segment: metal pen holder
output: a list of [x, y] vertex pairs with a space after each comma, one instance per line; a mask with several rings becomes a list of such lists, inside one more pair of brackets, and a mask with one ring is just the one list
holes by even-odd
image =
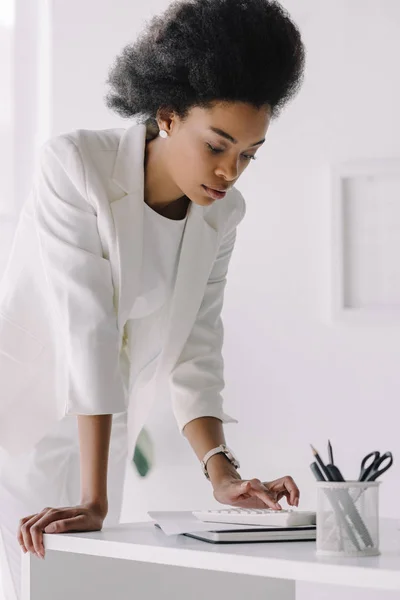
[[317, 538], [316, 543], [317, 555], [326, 556], [368, 556], [380, 554], [379, 549], [379, 488], [380, 482], [375, 481], [363, 482], [356, 481], [336, 482], [329, 482], [321, 481], [316, 483], [317, 487]]

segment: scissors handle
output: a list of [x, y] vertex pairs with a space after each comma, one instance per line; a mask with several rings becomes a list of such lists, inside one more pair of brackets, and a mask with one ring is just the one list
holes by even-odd
[[[361, 466], [360, 481], [374, 481], [381, 475], [390, 468], [393, 463], [393, 457], [391, 452], [385, 452], [381, 457], [380, 453], [375, 451], [366, 456], [363, 460]], [[366, 466], [368, 459], [373, 456], [374, 458], [372, 463]], [[383, 467], [382, 465], [386, 460], [387, 462]]]
[[[359, 477], [359, 481], [366, 481], [368, 477], [371, 473], [376, 462], [379, 459], [380, 453], [379, 451], [373, 451], [364, 457], [361, 463], [361, 468]], [[367, 464], [372, 457], [371, 463], [367, 465]]]
[[[368, 477], [368, 481], [374, 481], [381, 475], [390, 468], [393, 463], [393, 457], [391, 452], [385, 452], [378, 460], [374, 465], [373, 469]], [[385, 464], [382, 468], [382, 464], [387, 460], [387, 464]]]

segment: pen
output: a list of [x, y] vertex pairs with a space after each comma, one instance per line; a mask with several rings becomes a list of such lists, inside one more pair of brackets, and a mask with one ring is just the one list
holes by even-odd
[[332, 464], [329, 464], [325, 466], [330, 473], [333, 480], [333, 481], [340, 482], [344, 482], [345, 480], [342, 475], [339, 469], [338, 469], [336, 465]]
[[328, 440], [328, 451], [330, 463], [332, 465], [334, 464], [333, 455], [332, 446], [330, 440]]
[[319, 455], [316, 449], [310, 444], [312, 451], [319, 466], [324, 476], [326, 481], [334, 481], [334, 479], [329, 471], [326, 467]]

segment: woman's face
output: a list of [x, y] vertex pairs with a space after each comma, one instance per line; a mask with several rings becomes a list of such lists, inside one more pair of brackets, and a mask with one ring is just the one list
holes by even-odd
[[[167, 123], [160, 125], [168, 131], [168, 138], [160, 140], [161, 144], [167, 142], [165, 155], [166, 167], [170, 177], [181, 193], [197, 204], [207, 206], [219, 200], [211, 198], [203, 186], [219, 190], [229, 189], [235, 184], [245, 169], [249, 166], [265, 138], [270, 120], [270, 110], [268, 106], [258, 109], [244, 103], [216, 103], [212, 109], [192, 108], [187, 119], [182, 122], [174, 115]], [[217, 129], [226, 134], [218, 133]]]

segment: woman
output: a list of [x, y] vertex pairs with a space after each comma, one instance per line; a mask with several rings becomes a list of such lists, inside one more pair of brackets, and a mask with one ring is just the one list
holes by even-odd
[[304, 65], [304, 50], [299, 31], [279, 4], [265, 0], [190, 0], [172, 3], [162, 16], [154, 17], [137, 42], [125, 48], [109, 72], [107, 106], [126, 118], [145, 117], [129, 129], [79, 130], [52, 138], [43, 146], [31, 196], [23, 209], [0, 293], [0, 376], [5, 382], [9, 401], [0, 418], [0, 444], [6, 451], [0, 469], [0, 541], [2, 574], [8, 600], [20, 597], [20, 549], [44, 557], [43, 532], [92, 531], [119, 521], [125, 465], [160, 386], [170, 386], [174, 414], [182, 434], [187, 438], [211, 483], [215, 498], [223, 504], [281, 509], [279, 501], [284, 496], [290, 505], [298, 506], [299, 491], [291, 476], [268, 482], [240, 479], [237, 460], [225, 445], [223, 423], [236, 422], [222, 409], [223, 370], [221, 313], [228, 266], [234, 246], [237, 226], [246, 212], [243, 198], [234, 185], [264, 142], [269, 123], [300, 87]]

